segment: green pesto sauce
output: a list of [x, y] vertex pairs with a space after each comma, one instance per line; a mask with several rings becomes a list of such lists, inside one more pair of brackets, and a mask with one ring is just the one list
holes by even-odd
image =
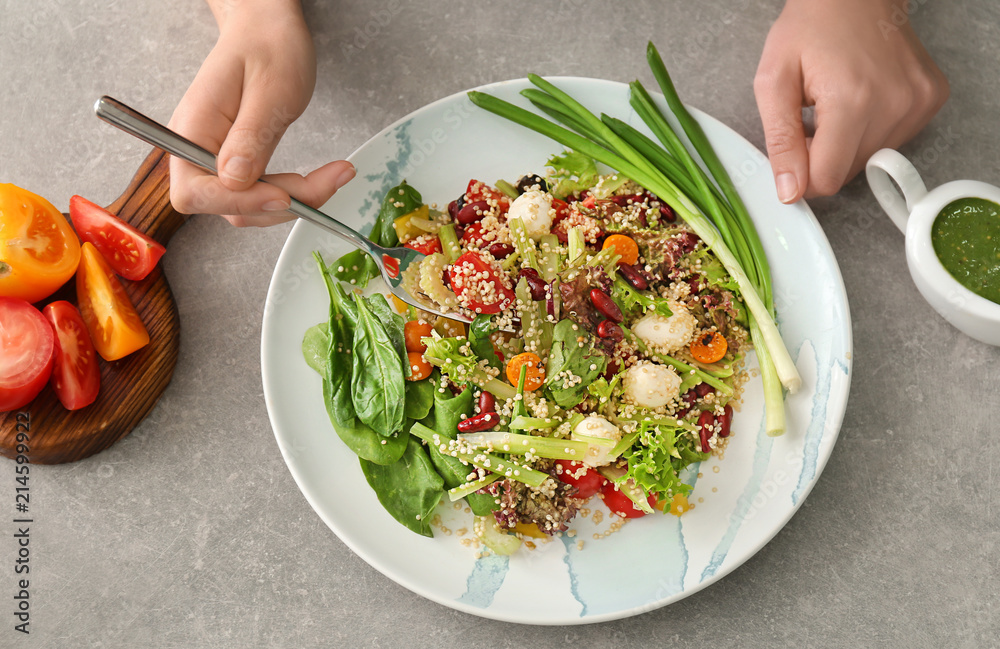
[[1000, 205], [988, 200], [977, 198], [964, 198], [949, 203], [937, 216], [932, 226], [931, 237], [933, 247], [942, 264], [957, 281], [973, 292], [1000, 305]]

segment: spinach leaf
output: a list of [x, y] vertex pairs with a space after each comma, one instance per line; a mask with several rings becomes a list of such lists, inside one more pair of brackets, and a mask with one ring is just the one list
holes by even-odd
[[[356, 413], [351, 396], [352, 390], [353, 363], [352, 359], [353, 327], [357, 320], [357, 311], [340, 284], [331, 277], [320, 255], [314, 251], [314, 257], [318, 264], [330, 298], [329, 315], [327, 326], [327, 339], [326, 359], [323, 376], [324, 382], [324, 395], [332, 420], [343, 427], [354, 426]], [[330, 384], [327, 392], [326, 383]]]
[[[592, 336], [578, 327], [574, 330], [574, 324], [571, 320], [563, 319], [555, 327], [553, 333], [553, 343], [546, 371], [545, 388], [556, 404], [563, 408], [571, 408], [583, 401], [587, 394], [587, 387], [605, 372], [607, 364], [607, 357], [593, 346]], [[581, 381], [576, 381], [575, 377], [579, 377]]]
[[390, 515], [409, 529], [424, 536], [432, 537], [431, 519], [435, 508], [443, 496], [443, 480], [435, 470], [421, 444], [407, 434], [408, 443], [402, 456], [396, 463], [387, 466], [361, 460], [361, 467], [368, 483], [375, 492], [380, 502]]
[[384, 437], [378, 434], [369, 427], [352, 417], [349, 423], [340, 423], [332, 406], [332, 401], [330, 392], [332, 388], [329, 381], [323, 380], [323, 393], [329, 417], [338, 436], [349, 449], [361, 458], [376, 464], [385, 465], [393, 464], [400, 459], [406, 448], [409, 435], [402, 433], [394, 436]]
[[405, 387], [405, 397], [406, 401], [404, 411], [406, 418], [417, 420], [423, 419], [428, 416], [434, 404], [434, 397], [439, 381], [435, 372], [431, 377], [420, 381], [407, 381]]
[[[397, 246], [399, 241], [392, 223], [396, 219], [417, 209], [422, 205], [421, 194], [404, 181], [388, 191], [382, 202], [379, 214], [369, 235], [369, 239], [375, 243], [387, 247]], [[357, 250], [343, 256], [333, 264], [335, 276], [342, 281], [364, 288], [372, 278], [378, 276], [379, 272], [375, 263], [367, 253]]]
[[359, 249], [344, 255], [331, 267], [334, 275], [337, 279], [346, 283], [364, 288], [372, 278], [379, 276], [379, 270], [373, 259], [365, 252]]
[[472, 351], [478, 358], [486, 360], [490, 366], [496, 369], [501, 369], [490, 335], [497, 330], [490, 315], [478, 314], [469, 326], [468, 340]]
[[376, 293], [365, 299], [372, 313], [384, 326], [394, 347], [400, 356], [402, 365], [404, 369], [404, 376], [409, 376], [410, 372], [404, 334], [404, 319], [392, 309], [383, 294]]
[[302, 343], [302, 352], [307, 365], [321, 375], [325, 377], [328, 361], [329, 325], [326, 321], [309, 328], [304, 335]]
[[[448, 439], [456, 439], [458, 432], [457, 426], [463, 415], [467, 415], [472, 412], [473, 394], [472, 388], [467, 388], [455, 397], [448, 389], [443, 394], [435, 389], [433, 393], [434, 408], [430, 415], [422, 423]], [[468, 474], [474, 469], [456, 458], [443, 453], [432, 445], [428, 447], [432, 462], [442, 476], [447, 487], [452, 488], [466, 483]], [[484, 516], [496, 508], [494, 496], [474, 493], [466, 496], [466, 501], [477, 516]]]
[[374, 316], [367, 300], [355, 294], [354, 300], [358, 317], [353, 338], [353, 379], [351, 397], [357, 417], [378, 434], [387, 437], [401, 430], [404, 421], [405, 388], [404, 367], [399, 355], [384, 325]]

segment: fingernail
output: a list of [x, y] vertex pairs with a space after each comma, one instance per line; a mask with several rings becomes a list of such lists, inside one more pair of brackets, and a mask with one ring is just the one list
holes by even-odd
[[290, 203], [283, 200], [272, 200], [265, 203], [261, 207], [262, 211], [267, 212], [285, 211], [290, 207]]
[[356, 173], [356, 170], [353, 164], [349, 164], [348, 168], [343, 170], [336, 178], [335, 182], [338, 188], [342, 187], [355, 177]]
[[798, 189], [798, 184], [794, 174], [787, 172], [781, 172], [776, 178], [776, 189], [779, 200], [783, 203], [790, 203], [794, 199]]
[[223, 175], [238, 182], [245, 182], [249, 180], [250, 175], [252, 168], [252, 163], [248, 158], [242, 157], [232, 157], [227, 162], [223, 170]]

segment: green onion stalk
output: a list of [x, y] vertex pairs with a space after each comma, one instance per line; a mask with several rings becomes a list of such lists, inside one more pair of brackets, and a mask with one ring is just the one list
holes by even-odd
[[718, 184], [719, 190], [707, 178], [638, 82], [632, 84], [631, 103], [667, 150], [661, 149], [645, 136], [640, 138], [607, 116], [599, 118], [556, 86], [536, 75], [529, 75], [529, 80], [540, 90], [524, 91], [535, 105], [545, 105], [547, 113], [568, 116], [566, 123], [579, 132], [574, 132], [529, 111], [487, 94], [475, 91], [469, 93], [470, 99], [478, 106], [549, 137], [622, 173], [667, 202], [717, 256], [739, 287], [750, 314], [750, 334], [758, 353], [764, 385], [768, 434], [780, 435], [785, 427], [782, 386], [793, 393], [801, 386], [801, 380], [772, 316], [773, 302], [769, 269], [762, 246], [743, 203], [701, 129], [679, 101], [655, 48], [650, 44], [648, 59], [672, 109]]

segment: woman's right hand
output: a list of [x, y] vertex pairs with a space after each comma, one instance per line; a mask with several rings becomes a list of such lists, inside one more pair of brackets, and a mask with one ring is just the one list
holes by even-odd
[[169, 126], [209, 151], [218, 151], [218, 177], [176, 158], [171, 159], [171, 202], [180, 213], [220, 213], [236, 226], [269, 225], [293, 218], [285, 212], [292, 197], [318, 208], [355, 175], [353, 164], [342, 160], [329, 163], [304, 176], [290, 173], [265, 176], [269, 183], [258, 183], [278, 142], [290, 124], [302, 114], [311, 98], [316, 76], [315, 52], [298, 0], [208, 0], [220, 28], [220, 37], [174, 112]]

